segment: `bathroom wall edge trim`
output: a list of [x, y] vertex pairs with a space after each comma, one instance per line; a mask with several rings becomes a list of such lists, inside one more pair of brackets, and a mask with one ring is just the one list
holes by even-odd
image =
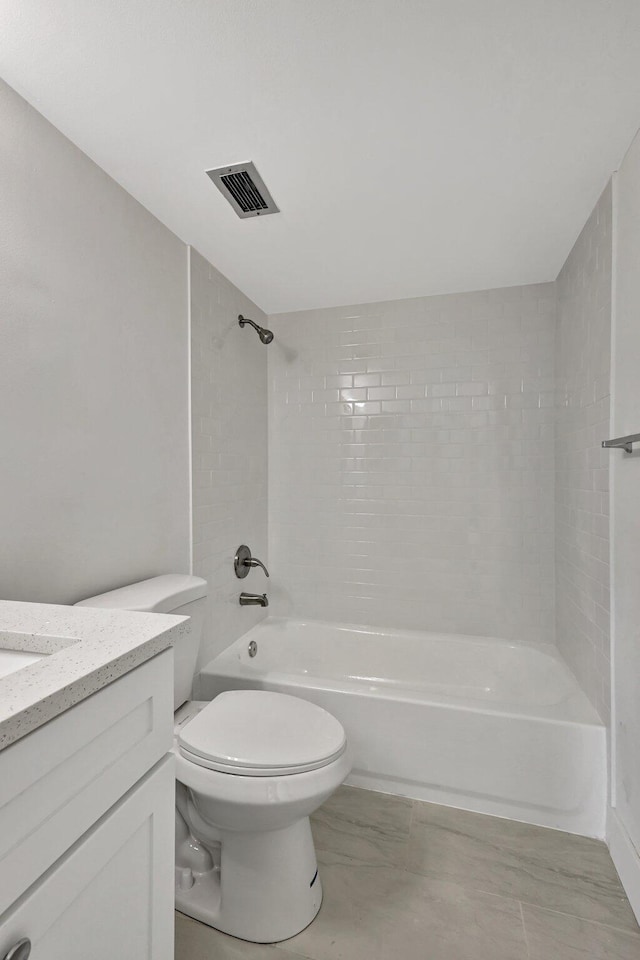
[[610, 807], [608, 811], [607, 824], [607, 844], [614, 864], [635, 915], [640, 923], [640, 854], [636, 849], [628, 835], [615, 808]]

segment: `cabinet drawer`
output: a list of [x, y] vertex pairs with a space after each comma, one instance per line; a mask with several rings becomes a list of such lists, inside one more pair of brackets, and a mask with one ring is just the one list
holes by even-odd
[[173, 651], [166, 650], [5, 749], [0, 756], [0, 915], [155, 764], [171, 749], [173, 721]]
[[168, 759], [161, 762], [24, 895], [0, 921], [0, 957], [23, 937], [32, 941], [32, 960], [173, 960], [173, 890], [174, 780], [173, 765]]

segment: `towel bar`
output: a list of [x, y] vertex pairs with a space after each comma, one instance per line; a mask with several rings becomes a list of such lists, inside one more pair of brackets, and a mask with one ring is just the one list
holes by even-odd
[[640, 434], [635, 434], [603, 441], [602, 442], [602, 448], [619, 448], [624, 449], [626, 453], [633, 453], [633, 444], [640, 442]]

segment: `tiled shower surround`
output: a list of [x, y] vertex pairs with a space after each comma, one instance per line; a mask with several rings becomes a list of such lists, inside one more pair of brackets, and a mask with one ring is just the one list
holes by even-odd
[[[555, 283], [277, 315], [267, 318], [197, 253], [191, 251], [194, 569], [211, 583], [203, 663], [266, 615], [261, 608], [238, 608], [239, 589], [268, 590], [271, 614], [382, 626], [502, 637], [516, 641], [556, 642], [605, 722], [609, 720], [608, 456], [599, 446], [608, 429], [611, 304], [611, 186], [604, 192]], [[269, 401], [269, 580], [236, 581], [231, 563], [235, 547], [244, 539], [263, 560], [267, 553], [267, 362]], [[251, 330], [236, 329], [239, 311], [274, 329], [275, 340], [265, 348]]]
[[609, 468], [611, 451], [601, 449], [601, 440], [609, 435], [612, 239], [612, 196], [609, 184], [582, 231], [557, 280], [558, 313], [556, 351], [558, 395], [556, 433], [556, 632], [558, 645], [605, 722], [610, 713], [609, 545]]
[[275, 574], [271, 590], [273, 612], [302, 617], [549, 642], [554, 640], [554, 365], [556, 308], [554, 283], [286, 314], [268, 318], [277, 338], [269, 349], [270, 454], [270, 560]]

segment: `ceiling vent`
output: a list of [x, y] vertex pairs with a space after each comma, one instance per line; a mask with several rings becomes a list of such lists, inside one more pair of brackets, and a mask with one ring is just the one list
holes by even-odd
[[265, 215], [280, 212], [252, 161], [205, 171], [221, 192], [230, 203], [240, 218], [245, 218]]

